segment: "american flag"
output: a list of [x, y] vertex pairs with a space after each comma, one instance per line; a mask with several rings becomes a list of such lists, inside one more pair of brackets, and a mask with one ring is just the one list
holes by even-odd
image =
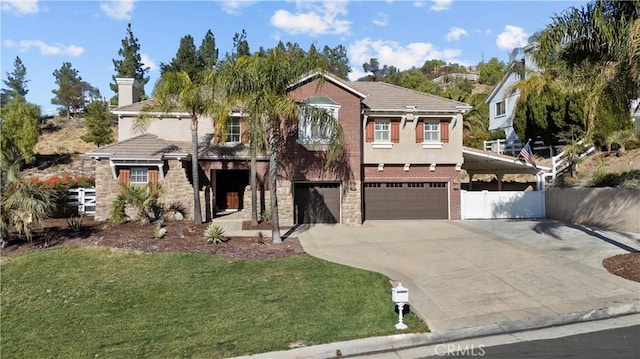
[[522, 158], [527, 163], [533, 166], [533, 167], [537, 169], [537, 168], [533, 154], [532, 150], [528, 141], [524, 147], [523, 147], [518, 156], [518, 159]]

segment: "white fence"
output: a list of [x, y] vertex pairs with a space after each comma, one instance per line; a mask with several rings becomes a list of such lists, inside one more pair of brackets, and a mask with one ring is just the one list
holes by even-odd
[[78, 211], [78, 215], [95, 215], [96, 201], [96, 191], [94, 187], [89, 188], [75, 188], [69, 189], [68, 205], [71, 207], [76, 207]]
[[468, 80], [474, 82], [478, 82], [480, 77], [478, 74], [458, 73], [453, 73], [441, 76], [440, 76], [434, 79], [433, 80], [434, 83], [440, 83], [444, 82], [447, 78], [452, 79], [461, 79]]
[[485, 219], [508, 218], [545, 218], [545, 191], [467, 191], [463, 190], [461, 193], [461, 215], [462, 219]]

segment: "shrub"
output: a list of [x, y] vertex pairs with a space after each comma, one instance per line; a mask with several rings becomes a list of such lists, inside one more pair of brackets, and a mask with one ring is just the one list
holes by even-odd
[[168, 229], [164, 228], [164, 224], [162, 220], [158, 220], [154, 225], [153, 236], [156, 239], [162, 239], [165, 235], [167, 231], [167, 230]]
[[212, 223], [207, 228], [204, 232], [204, 236], [209, 244], [220, 244], [227, 241], [228, 239], [224, 234], [224, 229], [217, 225]]
[[262, 212], [260, 217], [261, 219], [261, 221], [270, 221], [271, 219], [271, 214], [270, 210], [267, 209]]
[[83, 222], [82, 217], [70, 217], [72, 218], [67, 219], [68, 228], [73, 232], [79, 232], [81, 231], [82, 223]]
[[114, 201], [111, 213], [111, 218], [114, 222], [121, 223], [127, 220], [127, 216], [125, 210], [127, 205], [131, 205], [135, 208], [137, 217], [142, 221], [150, 221], [158, 219], [153, 216], [156, 211], [152, 209], [159, 206], [158, 199], [160, 195], [160, 185], [154, 185], [142, 186], [130, 184], [130, 185], [121, 184], [118, 195]]

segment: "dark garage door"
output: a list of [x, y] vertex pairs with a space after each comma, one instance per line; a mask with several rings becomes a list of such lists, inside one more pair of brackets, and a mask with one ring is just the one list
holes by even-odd
[[448, 219], [449, 215], [448, 200], [448, 191], [446, 182], [423, 182], [399, 183], [377, 182], [377, 183], [364, 183], [364, 197], [365, 219], [373, 220], [396, 219]]
[[294, 217], [296, 220], [296, 224], [311, 223], [338, 223], [340, 218], [340, 191], [338, 183], [296, 183], [294, 186]]

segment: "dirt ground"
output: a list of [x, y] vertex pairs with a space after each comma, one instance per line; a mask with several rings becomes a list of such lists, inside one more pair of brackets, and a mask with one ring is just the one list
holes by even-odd
[[607, 258], [603, 262], [603, 266], [611, 273], [633, 281], [640, 282], [640, 253], [628, 253], [626, 254], [622, 254]]
[[[137, 222], [130, 222], [122, 224], [117, 224], [109, 222], [97, 222], [88, 217], [83, 219], [80, 231], [72, 231], [69, 227], [66, 219], [48, 219], [42, 228], [36, 228], [31, 242], [13, 238], [0, 251], [0, 256], [8, 256], [29, 251], [61, 246], [95, 245], [151, 252], [191, 252], [215, 254], [235, 259], [245, 259], [254, 260], [278, 258], [304, 253], [303, 248], [297, 238], [284, 238], [283, 244], [271, 244], [270, 231], [263, 232], [266, 237], [261, 239], [256, 237], [230, 237], [228, 241], [220, 244], [209, 244], [202, 234], [209, 224], [196, 226], [187, 221], [173, 221], [166, 224], [167, 233], [163, 238], [159, 239], [154, 238], [154, 225], [150, 224], [143, 225]], [[271, 223], [262, 223], [256, 229], [271, 228]], [[283, 227], [281, 233], [285, 233], [289, 229]], [[250, 224], [246, 223], [245, 227], [250, 228]]]

